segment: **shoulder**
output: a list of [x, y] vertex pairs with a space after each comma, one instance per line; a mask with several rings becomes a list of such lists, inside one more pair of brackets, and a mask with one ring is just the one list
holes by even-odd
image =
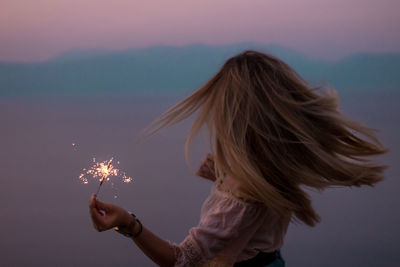
[[251, 201], [244, 197], [238, 189], [231, 183], [235, 183], [229, 178], [221, 183], [218, 179], [214, 184], [209, 197], [204, 202], [202, 207], [199, 226], [208, 227], [215, 227], [219, 228], [218, 231], [231, 231], [238, 230], [249, 227], [257, 227], [264, 220], [267, 213], [267, 208], [261, 203]]
[[218, 194], [223, 195], [227, 198], [238, 201], [247, 206], [251, 206], [262, 207], [265, 206], [260, 202], [255, 201], [248, 197], [243, 189], [239, 183], [235, 181], [232, 177], [231, 177], [227, 175], [226, 176], [217, 180], [214, 184], [214, 193]]

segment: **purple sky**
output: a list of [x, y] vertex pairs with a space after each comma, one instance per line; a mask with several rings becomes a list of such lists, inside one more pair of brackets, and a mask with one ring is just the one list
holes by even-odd
[[149, 0], [143, 1], [123, 0], [0, 0], [0, 60], [15, 61], [29, 61], [44, 60], [70, 49], [77, 48], [125, 49], [155, 45], [183, 45], [197, 43], [220, 45], [248, 41], [279, 44], [305, 53], [311, 56], [329, 59], [337, 59], [355, 52], [385, 52], [400, 51], [400, 0], [394, 0], [219, 0]]

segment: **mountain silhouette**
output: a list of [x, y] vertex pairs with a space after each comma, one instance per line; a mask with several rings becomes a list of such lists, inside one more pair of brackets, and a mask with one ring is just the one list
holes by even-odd
[[355, 54], [336, 62], [313, 59], [299, 52], [277, 45], [264, 45], [253, 43], [241, 43], [232, 45], [214, 46], [196, 44], [179, 47], [169, 46], [156, 46], [145, 48], [120, 51], [96, 50], [74, 50], [68, 51], [46, 62], [22, 63], [0, 62], [0, 95], [4, 96], [33, 95], [121, 95], [128, 94], [171, 95], [187, 93], [201, 86], [217, 71], [228, 58], [247, 49], [251, 49], [269, 53], [280, 58], [290, 65], [301, 75], [312, 84], [322, 84], [333, 87], [340, 91], [396, 91], [400, 90], [400, 76], [398, 72], [400, 68], [400, 53], [362, 54]]

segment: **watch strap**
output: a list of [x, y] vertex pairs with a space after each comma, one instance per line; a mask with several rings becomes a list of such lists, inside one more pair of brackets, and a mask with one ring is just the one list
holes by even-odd
[[[127, 237], [136, 237], [142, 230], [142, 226], [140, 222], [133, 213], [130, 213], [130, 214], [133, 218], [129, 225], [125, 226], [114, 227], [114, 230], [123, 235]], [[130, 232], [129, 231], [128, 229], [132, 229], [132, 228], [136, 223], [137, 222], [138, 222], [140, 226], [139, 232], [134, 234]]]

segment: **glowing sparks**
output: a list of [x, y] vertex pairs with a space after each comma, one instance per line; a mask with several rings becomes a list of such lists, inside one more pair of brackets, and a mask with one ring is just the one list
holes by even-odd
[[76, 143], [72, 143], [72, 147], [74, 151], [77, 151], [77, 144]]
[[107, 182], [109, 179], [109, 177], [108, 177], [111, 173], [111, 171], [114, 171], [113, 175], [117, 176], [118, 173], [114, 173], [119, 170], [113, 168], [113, 167], [111, 163], [113, 159], [112, 157], [108, 162], [106, 166], [103, 161], [98, 165], [101, 165], [97, 168], [101, 169], [99, 171], [101, 175], [100, 182], [100, 187], [106, 178]]
[[[111, 159], [104, 161], [97, 161], [95, 157], [92, 160], [92, 165], [89, 169], [84, 168], [82, 173], [77, 177], [81, 180], [83, 184], [88, 184], [90, 178], [97, 180], [100, 182], [98, 191], [99, 190], [104, 181], [110, 181], [110, 178], [115, 177], [120, 177], [124, 183], [130, 183], [133, 179], [126, 175], [127, 174], [116, 167], [121, 163], [117, 161], [115, 166], [113, 160], [115, 159], [112, 157]], [[113, 187], [113, 182], [112, 185]]]
[[88, 184], [88, 180], [85, 176], [84, 178], [84, 173], [81, 173], [78, 178], [85, 184]]

